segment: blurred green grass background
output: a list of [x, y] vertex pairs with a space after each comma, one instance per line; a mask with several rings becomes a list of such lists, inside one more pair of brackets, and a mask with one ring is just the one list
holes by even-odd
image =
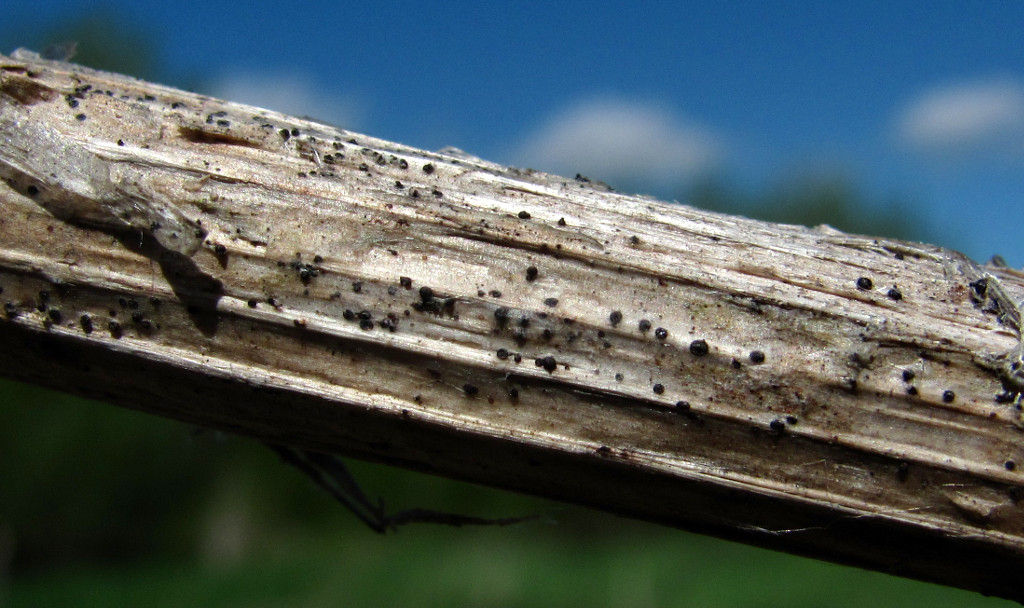
[[382, 495], [392, 508], [421, 507], [495, 517], [539, 513], [543, 519], [508, 527], [464, 528], [412, 525], [382, 537], [368, 529], [304, 477], [256, 441], [195, 429], [184, 424], [5, 380], [0, 383], [0, 585], [0, 606], [267, 606], [290, 607], [389, 605], [442, 606], [820, 606], [868, 606], [876, 604], [929, 607], [1008, 606], [1015, 604], [972, 593], [767, 551], [587, 510], [377, 465], [349, 462], [370, 496]]

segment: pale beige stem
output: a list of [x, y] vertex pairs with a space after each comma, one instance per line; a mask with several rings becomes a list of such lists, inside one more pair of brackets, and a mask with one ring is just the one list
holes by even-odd
[[0, 373], [141, 410], [307, 449], [341, 453], [549, 497], [742, 541], [1021, 600], [1024, 565], [1024, 426], [1018, 401], [1020, 273], [985, 267], [940, 247], [748, 220], [611, 192], [600, 184], [500, 166], [456, 152], [427, 152], [275, 113], [20, 53], [0, 59], [0, 341]]

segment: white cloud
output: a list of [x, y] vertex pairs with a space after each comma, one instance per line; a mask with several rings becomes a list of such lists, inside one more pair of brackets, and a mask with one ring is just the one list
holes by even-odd
[[210, 82], [209, 95], [297, 116], [306, 117], [347, 129], [356, 129], [363, 117], [362, 104], [353, 96], [333, 94], [325, 87], [323, 81], [291, 72], [276, 73], [233, 73], [221, 75]]
[[684, 121], [659, 105], [606, 98], [585, 99], [563, 110], [525, 140], [514, 153], [514, 163], [564, 175], [581, 174], [613, 184], [642, 184], [658, 187], [672, 186], [713, 168], [720, 162], [724, 148], [722, 141], [707, 129]]
[[927, 92], [905, 108], [898, 119], [898, 132], [902, 142], [921, 152], [951, 155], [1024, 156], [1024, 83], [1016, 79], [1000, 79], [956, 84]]

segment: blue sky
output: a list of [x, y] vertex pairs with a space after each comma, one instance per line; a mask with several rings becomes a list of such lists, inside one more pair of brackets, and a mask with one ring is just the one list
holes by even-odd
[[170, 84], [197, 86], [207, 93], [323, 119], [351, 129], [429, 149], [451, 145], [495, 161], [571, 174], [578, 172], [613, 183], [642, 183], [650, 194], [673, 199], [692, 179], [713, 174], [755, 191], [798, 176], [839, 176], [851, 181], [870, 201], [907, 200], [929, 239], [983, 260], [999, 252], [1015, 267], [1024, 263], [1024, 119], [1024, 2], [641, 2], [350, 2], [130, 2], [89, 3], [5, 0], [4, 41], [24, 36], [28, 45], [54, 25], [101, 6], [153, 40], [158, 52], [160, 79]]

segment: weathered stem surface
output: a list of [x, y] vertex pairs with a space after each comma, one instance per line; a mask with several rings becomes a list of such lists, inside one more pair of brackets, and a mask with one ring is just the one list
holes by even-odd
[[610, 192], [598, 184], [498, 166], [460, 153], [426, 152], [286, 116], [20, 53], [0, 59], [0, 302], [0, 373], [169, 417], [310, 449], [342, 453], [554, 498], [774, 548], [1024, 600], [1024, 435], [1018, 396], [1020, 275], [1006, 269], [980, 268], [956, 252], [925, 245], [752, 221]]

